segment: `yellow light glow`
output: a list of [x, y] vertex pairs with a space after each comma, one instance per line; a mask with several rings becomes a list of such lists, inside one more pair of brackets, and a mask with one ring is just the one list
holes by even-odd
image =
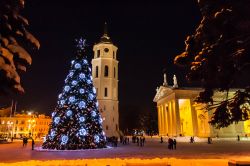
[[178, 100], [179, 104], [180, 115], [181, 125], [181, 134], [185, 136], [193, 136], [193, 126], [192, 117], [191, 108], [190, 99], [180, 99]]
[[210, 165], [223, 166], [227, 166], [228, 164], [228, 159], [186, 159], [166, 158], [161, 158], [145, 159], [135, 158], [123, 159], [119, 158], [109, 159], [100, 158], [96, 159], [89, 159], [67, 160], [67, 164], [65, 164], [65, 160], [52, 160], [44, 161], [34, 160], [26, 161], [11, 163], [0, 163], [1, 166], [6, 166], [13, 165], [11, 166], [30, 165], [43, 165], [47, 166], [52, 165], [80, 165], [97, 166], [101, 166], [106, 165], [115, 166], [134, 165], [132, 166], [141, 165], [153, 166], [158, 165], [170, 165], [179, 166], [186, 165], [184, 166], [203, 165]]
[[244, 122], [244, 127], [245, 135], [246, 133], [249, 137], [250, 133], [250, 120], [248, 120]]

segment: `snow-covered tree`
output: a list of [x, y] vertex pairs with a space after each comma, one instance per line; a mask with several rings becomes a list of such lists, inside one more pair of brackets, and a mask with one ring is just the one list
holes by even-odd
[[[190, 69], [187, 78], [190, 82], [197, 81], [202, 82], [205, 90], [201, 92], [196, 101], [201, 102], [208, 103], [208, 110], [215, 109], [213, 118], [210, 122], [217, 127], [226, 127], [234, 122], [243, 121], [249, 119], [250, 90], [248, 89], [250, 79], [241, 75], [249, 72], [250, 56], [250, 1], [246, 0], [218, 0], [214, 1], [208, 0], [198, 0], [199, 7], [202, 15], [202, 19], [198, 27], [193, 35], [188, 36], [185, 42], [186, 46], [185, 52], [175, 57], [175, 63], [181, 65], [188, 66]], [[230, 88], [234, 87], [239, 83], [239, 79], [244, 85], [245, 90], [240, 90], [236, 92], [233, 98], [227, 98], [223, 101], [215, 105], [212, 97], [214, 93], [214, 90], [218, 90], [228, 92]]]
[[26, 71], [26, 66], [31, 65], [32, 61], [31, 55], [28, 52], [32, 51], [32, 49], [39, 49], [40, 45], [37, 39], [26, 29], [29, 24], [27, 19], [22, 16], [20, 12], [24, 7], [24, 0], [1, 0], [0, 3], [0, 95], [6, 95], [24, 93], [24, 89], [21, 84], [20, 73]]
[[72, 60], [71, 65], [70, 71], [65, 80], [65, 85], [62, 90], [62, 92], [58, 97], [58, 101], [57, 106], [52, 114], [52, 122], [47, 136], [45, 141], [42, 146], [45, 149], [74, 150], [79, 149], [85, 149], [102, 148], [106, 147], [106, 140], [105, 135], [102, 128], [102, 119], [100, 114], [98, 110], [98, 103], [96, 97], [96, 90], [93, 85], [91, 70], [85, 54], [84, 56], [85, 46], [85, 39], [79, 39], [77, 46], [77, 54], [76, 59]]

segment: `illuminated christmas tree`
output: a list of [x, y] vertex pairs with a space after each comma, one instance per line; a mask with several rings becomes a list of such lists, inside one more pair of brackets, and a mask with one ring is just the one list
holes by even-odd
[[102, 119], [99, 113], [98, 108], [98, 103], [96, 97], [96, 90], [93, 85], [91, 73], [91, 69], [87, 60], [86, 56], [84, 55], [85, 49], [85, 39], [77, 40], [77, 55], [76, 59], [71, 62], [71, 68], [65, 80], [65, 86], [64, 86], [61, 94], [59, 94], [57, 106], [52, 114], [52, 122], [48, 133], [42, 146], [43, 149], [73, 150], [80, 149], [106, 148], [106, 140], [105, 135], [102, 128]]

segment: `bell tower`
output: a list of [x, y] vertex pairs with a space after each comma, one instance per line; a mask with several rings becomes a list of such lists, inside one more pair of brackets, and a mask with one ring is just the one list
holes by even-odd
[[93, 82], [96, 89], [97, 95], [97, 99], [99, 103], [99, 110], [102, 116], [103, 120], [103, 128], [105, 132], [107, 137], [114, 136], [119, 136], [119, 111], [118, 88], [118, 67], [117, 52], [118, 48], [113, 44], [108, 34], [107, 28], [107, 24], [105, 22], [104, 32], [98, 43], [93, 46], [94, 56], [92, 60], [92, 72]]

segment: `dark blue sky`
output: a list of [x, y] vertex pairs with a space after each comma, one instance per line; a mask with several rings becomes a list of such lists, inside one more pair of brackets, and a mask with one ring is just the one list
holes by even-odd
[[162, 69], [166, 68], [168, 72], [168, 81], [171, 85], [173, 74], [177, 75], [178, 80], [180, 86], [187, 86], [184, 80], [185, 76], [182, 70], [173, 65], [173, 57], [184, 50], [184, 41], [186, 36], [193, 33], [200, 19], [200, 15], [198, 7], [195, 0], [171, 1], [164, 0], [160, 1], [155, 0], [147, 1], [113, 1], [81, 0], [64, 1], [54, 0], [27, 0], [23, 13], [29, 20], [30, 24], [29, 29], [39, 40], [42, 48], [33, 57], [33, 64], [23, 76], [22, 79], [26, 94], [18, 99], [18, 110], [25, 109], [31, 109], [38, 112], [51, 113], [56, 104], [57, 97], [61, 90], [70, 66], [70, 60], [74, 58], [74, 39], [78, 37], [83, 36], [87, 39], [89, 46], [88, 56], [91, 61], [92, 55], [92, 47], [94, 43], [98, 42], [103, 32], [103, 24], [107, 20], [109, 34], [115, 45], [119, 48], [118, 52], [119, 68], [119, 89], [120, 111], [121, 115], [125, 114], [128, 109], [140, 111], [152, 111], [154, 107], [153, 99], [156, 87], [163, 83]]

